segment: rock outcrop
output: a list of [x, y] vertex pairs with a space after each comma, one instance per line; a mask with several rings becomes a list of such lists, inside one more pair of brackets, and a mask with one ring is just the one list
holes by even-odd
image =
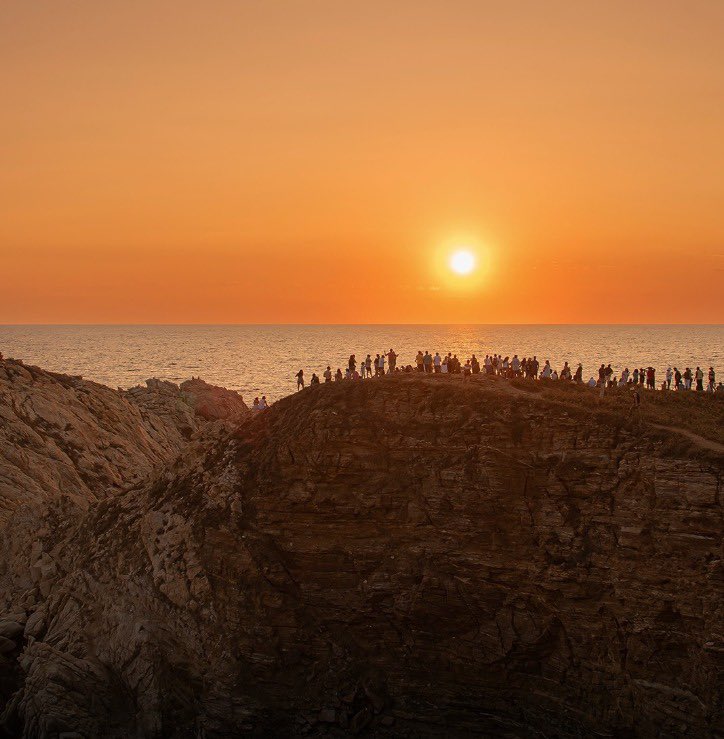
[[84, 509], [91, 503], [146, 479], [155, 469], [173, 460], [194, 433], [209, 420], [240, 418], [248, 409], [236, 393], [195, 380], [184, 383], [180, 388], [172, 383], [149, 379], [147, 386], [117, 391], [83, 379], [49, 372], [11, 360], [0, 361], [0, 523], [20, 505], [55, 501], [63, 495]]
[[0, 656], [5, 664], [3, 724], [11, 735], [51, 737], [70, 731], [86, 737], [281, 736], [441, 736], [719, 736], [723, 730], [721, 705], [722, 633], [722, 455], [715, 449], [670, 443], [670, 434], [611, 409], [562, 402], [486, 380], [464, 383], [457, 378], [396, 377], [312, 387], [240, 423], [211, 425], [188, 441], [179, 459], [133, 488], [95, 495], [81, 515], [66, 515], [70, 501], [51, 509], [39, 530], [25, 534], [45, 586], [24, 591], [0, 612]]

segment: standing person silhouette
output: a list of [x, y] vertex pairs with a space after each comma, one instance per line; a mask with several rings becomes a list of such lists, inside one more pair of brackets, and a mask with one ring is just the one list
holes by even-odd
[[699, 392], [703, 392], [704, 388], [703, 386], [704, 374], [702, 369], [697, 365], [694, 376], [696, 383], [696, 390]]
[[638, 421], [640, 420], [640, 414], [641, 396], [638, 387], [634, 386], [632, 398], [632, 405], [629, 411], [628, 417], [629, 416], [633, 415], [635, 420]]
[[298, 373], [296, 374], [297, 384], [297, 391], [298, 391], [304, 388], [304, 376], [303, 369], [300, 369]]

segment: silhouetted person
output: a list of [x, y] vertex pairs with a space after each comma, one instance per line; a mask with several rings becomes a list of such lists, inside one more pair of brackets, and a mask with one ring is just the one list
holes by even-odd
[[699, 392], [703, 392], [703, 385], [704, 373], [698, 365], [696, 369], [694, 375], [696, 383], [696, 390]]
[[640, 408], [641, 401], [641, 397], [638, 388], [634, 388], [632, 396], [632, 405], [629, 411], [629, 417], [632, 413], [636, 417], [638, 417]]

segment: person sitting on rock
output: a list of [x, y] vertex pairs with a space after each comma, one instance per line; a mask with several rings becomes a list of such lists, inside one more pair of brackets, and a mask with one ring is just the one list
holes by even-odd
[[311, 378], [310, 385], [319, 385], [320, 383], [319, 377], [314, 373], [313, 373]]
[[267, 401], [266, 396], [262, 396], [259, 404], [260, 406], [260, 410], [266, 409], [269, 407]]
[[338, 368], [335, 374], [335, 381], [341, 381], [343, 378], [343, 374], [341, 370], [341, 368]]
[[593, 376], [591, 377], [587, 383], [589, 387], [595, 388], [597, 385], [597, 383]]
[[255, 397], [252, 406], [252, 410], [255, 411], [261, 410], [260, 401], [258, 397]]

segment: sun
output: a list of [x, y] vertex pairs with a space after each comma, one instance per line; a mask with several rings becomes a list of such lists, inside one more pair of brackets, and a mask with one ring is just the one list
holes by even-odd
[[476, 259], [474, 254], [470, 250], [462, 249], [452, 253], [449, 260], [450, 269], [457, 274], [462, 275], [470, 274], [475, 269], [476, 263]]

